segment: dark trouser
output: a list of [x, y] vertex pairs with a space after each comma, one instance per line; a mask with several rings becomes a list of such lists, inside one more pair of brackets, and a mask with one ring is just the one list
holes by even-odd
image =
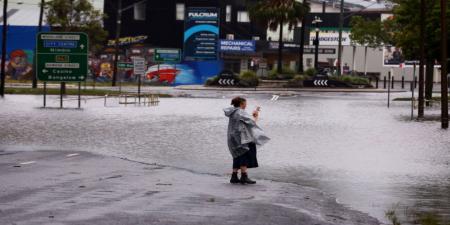
[[245, 166], [248, 168], [254, 168], [258, 167], [257, 154], [256, 144], [254, 143], [248, 143], [249, 151], [238, 157], [233, 159], [233, 169], [241, 169], [239, 168]]

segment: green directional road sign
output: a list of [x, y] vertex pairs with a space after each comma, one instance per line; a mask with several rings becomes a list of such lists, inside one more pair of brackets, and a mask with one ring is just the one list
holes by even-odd
[[42, 81], [83, 81], [86, 79], [88, 72], [88, 52], [89, 46], [88, 41], [88, 37], [85, 33], [65, 32], [44, 32], [37, 35], [36, 68], [38, 79]]
[[179, 49], [155, 49], [154, 56], [154, 61], [157, 62], [179, 62], [181, 59], [181, 50]]
[[118, 63], [117, 65], [119, 69], [133, 69], [134, 67], [133, 63], [123, 62], [118, 62]]

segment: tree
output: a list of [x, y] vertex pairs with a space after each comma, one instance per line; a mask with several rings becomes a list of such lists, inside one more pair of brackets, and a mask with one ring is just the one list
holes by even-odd
[[385, 27], [381, 21], [377, 20], [364, 19], [363, 17], [359, 16], [354, 16], [351, 21], [350, 26], [351, 24], [351, 32], [350, 37], [353, 43], [351, 44], [356, 44], [365, 46], [364, 72], [365, 76], [367, 73], [367, 52], [368, 48], [379, 48], [386, 43], [390, 42], [389, 36]]
[[250, 7], [250, 17], [268, 26], [270, 30], [275, 31], [279, 28], [279, 36], [277, 72], [282, 74], [283, 61], [282, 57], [283, 43], [283, 31], [284, 25], [288, 25], [290, 29], [297, 26], [302, 20], [304, 16], [308, 13], [310, 9], [308, 4], [304, 4], [299, 2], [295, 0], [262, 0], [257, 2]]
[[46, 16], [48, 24], [50, 25], [53, 31], [72, 32], [83, 32], [87, 34], [89, 38], [90, 49], [91, 53], [95, 53], [102, 48], [104, 42], [108, 34], [106, 30], [103, 29], [102, 23], [105, 16], [100, 11], [95, 9], [89, 0], [53, 0], [46, 3]]
[[[406, 59], [418, 59], [420, 56], [420, 45], [418, 44], [420, 41], [420, 26], [423, 21], [425, 24], [425, 32], [426, 36], [425, 41], [426, 81], [425, 90], [425, 99], [432, 99], [433, 79], [433, 72], [435, 63], [440, 57], [440, 35], [441, 31], [440, 26], [440, 8], [439, 1], [435, 0], [428, 0], [424, 1], [426, 7], [422, 7], [420, 0], [394, 0], [395, 6], [393, 10], [394, 15], [393, 19], [389, 22], [392, 27], [392, 38], [394, 45], [401, 48]], [[420, 17], [420, 13], [422, 8], [425, 8], [425, 18]], [[450, 18], [450, 13], [447, 9], [447, 18]]]
[[[51, 27], [53, 31], [68, 32], [83, 32], [87, 34], [89, 38], [89, 49], [91, 53], [95, 53], [102, 48], [102, 46], [108, 34], [103, 28], [102, 24], [104, 16], [99, 10], [95, 10], [93, 6], [89, 0], [54, 0], [44, 3], [47, 9], [46, 16], [47, 22]], [[65, 93], [65, 82], [61, 82], [61, 89], [62, 93]]]

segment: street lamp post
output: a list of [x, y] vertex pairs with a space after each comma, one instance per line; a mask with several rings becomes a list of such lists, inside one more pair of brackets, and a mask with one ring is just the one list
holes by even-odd
[[447, 129], [449, 126], [448, 103], [448, 82], [447, 71], [448, 67], [447, 52], [447, 23], [446, 18], [447, 4], [447, 0], [441, 0], [441, 123], [443, 129]]
[[8, 0], [4, 0], [3, 9], [3, 20], [2, 39], [2, 46], [1, 71], [0, 76], [1, 74], [0, 85], [0, 96], [3, 97], [4, 97], [5, 87], [5, 76], [6, 78], [5, 69], [6, 54], [7, 28], [7, 12]]
[[[301, 30], [300, 48], [299, 51], [299, 64], [298, 71], [300, 74], [304, 72], [304, 68], [303, 64], [304, 54], [305, 36], [306, 28], [305, 30], [306, 24], [306, 15], [304, 15], [302, 19], [301, 25], [302, 23]], [[303, 3], [303, 4], [308, 5], [307, 0], [304, 0]]]
[[[45, 0], [41, 0], [40, 7], [40, 12], [38, 26], [38, 32], [41, 32], [42, 30], [43, 17], [44, 11]], [[37, 67], [33, 68], [33, 75], [32, 88], [37, 88], [37, 72], [35, 68], [36, 68]], [[35, 55], [33, 61], [34, 59], [34, 65], [36, 65], [36, 48], [35, 51]]]
[[337, 69], [338, 75], [339, 77], [342, 73], [342, 69], [341, 71], [342, 65], [342, 33], [344, 21], [344, 14], [343, 16], [344, 10], [344, 0], [341, 0], [340, 5], [339, 25], [339, 26], [338, 51], [338, 67]]
[[323, 22], [322, 21], [319, 17], [316, 16], [312, 23], [313, 24], [315, 25], [315, 29], [316, 35], [314, 42], [315, 48], [315, 56], [314, 67], [317, 72], [318, 69], [318, 64], [319, 46], [320, 43], [319, 38], [319, 31], [320, 31], [319, 27], [319, 23]]
[[122, 0], [117, 0], [117, 9], [116, 28], [115, 45], [114, 62], [113, 69], [112, 86], [116, 86], [117, 75], [118, 69], [117, 67], [119, 54], [119, 42], [121, 25], [122, 5]]
[[[116, 29], [115, 42], [114, 47], [115, 45], [115, 50], [113, 68], [112, 86], [116, 86], [118, 68], [119, 46], [119, 41], [121, 33], [122, 16], [122, 12], [123, 12], [129, 9], [130, 9], [141, 6], [139, 5], [148, 1], [147, 0], [143, 0], [136, 2], [135, 2], [130, 5], [123, 8], [122, 7], [122, 0], [117, 0], [117, 6], [116, 25]], [[145, 9], [145, 5], [143, 8]]]

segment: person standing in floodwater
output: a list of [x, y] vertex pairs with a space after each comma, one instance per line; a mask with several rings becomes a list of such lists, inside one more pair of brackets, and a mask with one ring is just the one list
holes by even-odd
[[[248, 184], [253, 184], [257, 183], [248, 177], [247, 168], [254, 168], [258, 167], [257, 154], [257, 145], [261, 146], [266, 143], [270, 139], [263, 133], [262, 129], [258, 127], [256, 123], [259, 117], [260, 107], [257, 107], [250, 116], [245, 110], [247, 105], [246, 99], [239, 97], [234, 97], [231, 102], [232, 107], [224, 109], [225, 114], [229, 119], [227, 139], [229, 150], [233, 158], [233, 169], [230, 183], [237, 184], [235, 183]], [[239, 180], [238, 176], [238, 171], [241, 170], [241, 176]]]

